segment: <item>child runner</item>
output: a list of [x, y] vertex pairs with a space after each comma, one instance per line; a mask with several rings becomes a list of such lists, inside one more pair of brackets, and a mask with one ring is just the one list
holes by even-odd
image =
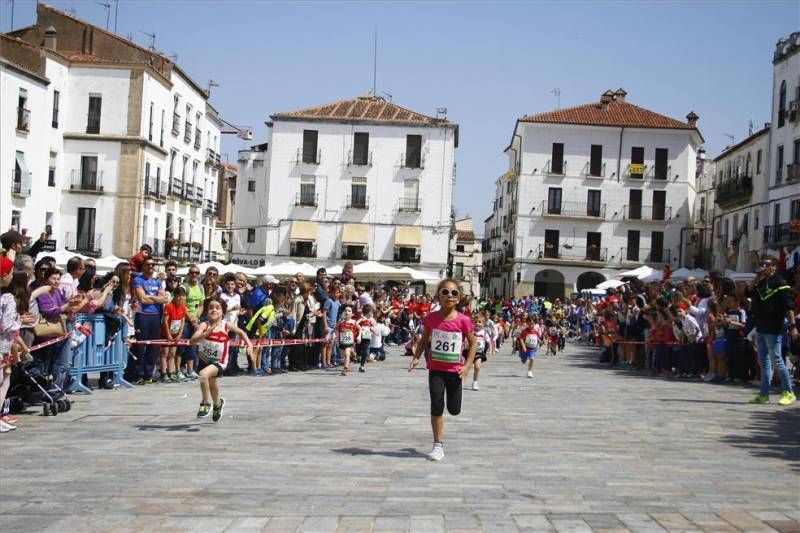
[[380, 361], [384, 361], [386, 357], [384, 347], [384, 343], [383, 339], [390, 334], [390, 319], [386, 317], [383, 323], [379, 322], [373, 327], [370, 342], [369, 356], [371, 360], [376, 358]]
[[353, 318], [353, 309], [352, 305], [348, 304], [343, 307], [342, 315], [342, 319], [336, 327], [338, 339], [340, 356], [344, 365], [340, 375], [346, 376], [349, 373], [350, 359], [353, 354], [354, 346], [360, 343], [360, 330], [358, 325]]
[[528, 368], [527, 375], [528, 379], [533, 377], [533, 371], [534, 363], [540, 341], [539, 333], [535, 325], [535, 319], [529, 316], [527, 323], [529, 326], [522, 331], [517, 339], [518, 348], [522, 364], [527, 362]]
[[373, 306], [368, 304], [363, 307], [363, 315], [358, 322], [358, 325], [360, 329], [360, 337], [361, 341], [358, 345], [358, 354], [360, 361], [359, 372], [365, 372], [365, 363], [369, 355], [371, 340], [373, 333], [373, 329], [376, 325], [376, 321], [373, 317]]
[[[163, 322], [163, 338], [170, 341], [180, 339], [184, 330], [187, 312], [185, 303], [186, 301], [186, 291], [184, 287], [178, 286], [173, 289], [172, 297], [172, 301], [165, 306]], [[164, 372], [161, 379], [162, 382], [176, 382], [180, 381], [178, 373], [180, 366], [180, 358], [177, 347], [173, 345], [162, 348], [161, 357], [161, 367]]]
[[479, 385], [478, 380], [482, 363], [487, 361], [487, 352], [489, 348], [489, 343], [487, 333], [485, 329], [485, 322], [484, 318], [480, 313], [476, 313], [472, 318], [474, 329], [474, 333], [476, 341], [476, 353], [473, 365], [473, 377], [472, 390], [479, 391]]
[[229, 331], [234, 333], [245, 341], [248, 351], [252, 350], [252, 345], [246, 333], [236, 325], [224, 321], [224, 315], [226, 311], [226, 303], [217, 296], [213, 296], [206, 302], [206, 313], [208, 321], [200, 324], [190, 340], [190, 345], [199, 345], [199, 373], [202, 398], [197, 417], [202, 418], [208, 416], [212, 406], [210, 400], [213, 399], [213, 408], [212, 421], [219, 421], [223, 413], [225, 401], [219, 394], [218, 380], [223, 374], [229, 359], [228, 355], [230, 338]]
[[[458, 312], [456, 308], [460, 294], [458, 283], [452, 279], [445, 279], [437, 286], [437, 298], [440, 306], [438, 311], [430, 313], [425, 319], [423, 325], [424, 329], [421, 341], [417, 343], [408, 371], [413, 371], [419, 363], [419, 360], [424, 350], [429, 374], [429, 390], [431, 402], [431, 423], [434, 443], [429, 456], [431, 460], [438, 461], [444, 459], [443, 438], [444, 425], [443, 414], [446, 399], [448, 412], [454, 416], [460, 414], [462, 399], [462, 381], [474, 361], [476, 349], [476, 339], [472, 322], [465, 315]], [[466, 361], [464, 359], [464, 340], [468, 342]]]

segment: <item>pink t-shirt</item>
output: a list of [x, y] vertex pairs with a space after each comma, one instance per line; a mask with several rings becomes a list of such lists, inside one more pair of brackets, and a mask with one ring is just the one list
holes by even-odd
[[472, 321], [462, 313], [458, 313], [454, 319], [444, 320], [441, 312], [432, 312], [425, 317], [423, 324], [425, 331], [430, 332], [430, 344], [426, 350], [426, 358], [428, 370], [448, 372], [459, 372], [464, 362], [463, 352], [468, 346], [466, 335], [474, 331], [474, 327]]

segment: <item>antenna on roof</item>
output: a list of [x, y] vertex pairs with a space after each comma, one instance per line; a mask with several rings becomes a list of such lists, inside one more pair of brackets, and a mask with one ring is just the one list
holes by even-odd
[[155, 46], [156, 35], [155, 33], [151, 33], [141, 30], [139, 30], [139, 32], [149, 37], [151, 42], [150, 43], [149, 49], [152, 51], [156, 51]]
[[374, 29], [374, 38], [373, 61], [373, 81], [372, 96], [375, 97], [377, 96], [376, 88], [377, 68], [377, 24]]
[[752, 119], [749, 121], [748, 136], [752, 136], [754, 127], [753, 123]]
[[560, 93], [560, 88], [555, 88], [549, 92], [557, 99], [557, 105], [556, 109], [560, 109], [560, 97], [561, 91]]
[[734, 135], [726, 133], [723, 134], [730, 139], [730, 143], [731, 145], [734, 144]]
[[392, 94], [386, 91], [382, 91], [382, 94], [388, 98], [389, 102], [392, 102], [393, 96]]
[[208, 79], [207, 92], [207, 97], [210, 98], [211, 92], [211, 88], [214, 87], [219, 87], [219, 84], [212, 79]]
[[178, 53], [174, 51], [172, 51], [167, 57], [171, 59], [174, 63], [177, 63], [178, 61]]
[[115, 0], [115, 21], [114, 32], [116, 35], [117, 31], [118, 9], [119, 7], [119, 0]]
[[93, 3], [95, 3], [104, 7], [105, 8], [107, 13], [106, 30], [107, 31], [109, 30], [110, 14], [111, 4], [107, 2], [96, 1]]

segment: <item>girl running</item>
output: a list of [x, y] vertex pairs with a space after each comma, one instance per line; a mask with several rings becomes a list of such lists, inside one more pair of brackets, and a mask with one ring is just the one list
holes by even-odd
[[482, 363], [487, 361], [487, 353], [490, 347], [488, 337], [485, 328], [485, 322], [484, 317], [480, 314], [475, 314], [472, 318], [474, 329], [474, 333], [476, 341], [476, 353], [473, 365], [473, 377], [472, 390], [479, 391], [479, 386], [478, 380]]
[[358, 345], [358, 353], [360, 361], [359, 372], [365, 372], [365, 364], [369, 355], [371, 340], [373, 333], [373, 329], [376, 325], [376, 321], [373, 317], [373, 306], [366, 304], [363, 309], [364, 314], [358, 322], [358, 325], [360, 329], [360, 337], [361, 341]]
[[528, 317], [528, 327], [523, 330], [517, 338], [518, 350], [522, 364], [527, 363], [528, 370], [527, 377], [532, 379], [535, 358], [540, 344], [540, 338], [538, 330], [535, 323], [535, 318]]
[[228, 363], [230, 332], [234, 333], [246, 343], [248, 353], [253, 347], [246, 333], [236, 325], [227, 323], [223, 319], [226, 309], [226, 304], [217, 296], [213, 296], [206, 301], [206, 315], [208, 321], [201, 324], [190, 339], [190, 345], [199, 345], [199, 374], [202, 397], [197, 417], [202, 418], [208, 416], [212, 406], [211, 399], [213, 399], [213, 410], [212, 421], [219, 421], [223, 413], [225, 401], [219, 394], [218, 378], [222, 376]]
[[[461, 412], [462, 381], [474, 361], [477, 343], [472, 322], [467, 317], [456, 310], [460, 294], [457, 282], [452, 279], [445, 279], [437, 286], [438, 311], [430, 313], [423, 322], [424, 331], [420, 342], [416, 345], [409, 369], [414, 371], [424, 350], [429, 371], [429, 388], [431, 403], [431, 421], [434, 443], [429, 456], [431, 460], [438, 461], [444, 459], [443, 440], [444, 427], [443, 414], [446, 399], [448, 412], [455, 417]], [[464, 340], [468, 343], [466, 361], [464, 357]]]
[[345, 376], [349, 373], [350, 359], [353, 355], [354, 346], [360, 344], [360, 330], [358, 325], [353, 318], [353, 309], [352, 305], [348, 304], [344, 306], [342, 313], [342, 319], [336, 327], [336, 331], [338, 336], [339, 352], [344, 364], [341, 375]]

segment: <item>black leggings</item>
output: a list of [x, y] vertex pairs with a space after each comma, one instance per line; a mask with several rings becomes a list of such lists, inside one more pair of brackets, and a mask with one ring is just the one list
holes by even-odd
[[357, 347], [357, 355], [359, 356], [360, 366], [364, 366], [367, 359], [369, 355], [370, 347], [370, 339], [361, 340]]
[[431, 403], [431, 416], [442, 416], [444, 411], [445, 403], [445, 395], [448, 412], [452, 415], [457, 415], [461, 412], [462, 398], [462, 381], [458, 373], [454, 372], [429, 371], [429, 387]]

